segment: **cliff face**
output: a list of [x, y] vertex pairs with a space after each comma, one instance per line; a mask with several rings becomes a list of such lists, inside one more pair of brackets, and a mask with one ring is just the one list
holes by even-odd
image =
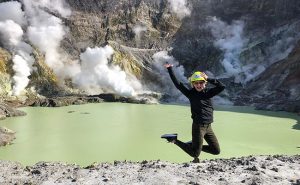
[[[241, 40], [234, 40], [231, 42], [244, 42], [238, 57], [241, 64], [245, 65], [249, 63], [265, 63], [272, 58], [272, 47], [288, 38], [294, 38], [293, 45], [300, 37], [298, 32], [299, 30], [300, 10], [298, 1], [289, 1], [283, 0], [271, 1], [267, 0], [259, 1], [250, 1], [246, 3], [242, 0], [232, 1], [215, 0], [207, 1], [193, 1], [193, 10], [190, 17], [186, 17], [183, 23], [175, 36], [175, 41], [171, 44], [174, 48], [172, 54], [181, 61], [185, 63], [187, 67], [192, 66], [198, 67], [204, 70], [209, 70], [218, 73], [224, 72], [220, 63], [224, 56], [224, 50], [220, 47], [216, 46], [215, 42], [228, 37], [228, 34], [237, 34], [234, 25], [234, 21], [241, 21], [240, 27], [242, 30], [240, 34]], [[211, 24], [211, 16], [224, 22], [214, 27], [214, 31], [218, 31], [219, 37], [213, 34], [211, 29], [207, 29], [207, 24]], [[228, 25], [232, 27], [232, 30], [227, 30]], [[281, 48], [283, 51], [287, 48]]]
[[255, 80], [246, 85], [248, 87], [242, 90], [235, 102], [238, 104], [246, 104], [251, 103], [255, 105], [260, 109], [281, 110], [285, 110], [293, 112], [299, 112], [300, 106], [300, 43], [299, 41], [294, 49], [287, 58], [275, 63], [268, 68]]
[[[117, 0], [92, 1], [88, 0], [66, 0], [66, 5], [73, 13], [69, 16], [63, 16], [50, 8], [42, 9], [47, 13], [61, 19], [63, 24], [68, 30], [60, 44], [60, 49], [72, 60], [78, 60], [81, 53], [85, 51], [87, 47], [103, 46], [108, 43], [114, 48], [115, 52], [110, 62], [119, 66], [127, 73], [135, 76], [143, 84], [157, 84], [156, 90], [163, 86], [161, 79], [157, 80], [155, 73], [153, 54], [159, 51], [166, 50], [184, 67], [186, 77], [194, 70], [206, 70], [210, 75], [223, 79], [227, 86], [226, 98], [240, 105], [242, 101], [247, 104], [253, 104], [261, 108], [299, 112], [299, 107], [295, 106], [299, 98], [299, 89], [297, 84], [299, 80], [299, 61], [300, 19], [300, 2], [296, 0], [262, 0], [258, 1], [230, 0], [226, 1], [220, 0], [196, 0], [188, 1], [185, 8], [191, 11], [184, 16], [177, 16], [181, 9], [174, 11], [167, 0]], [[28, 87], [38, 84], [38, 92], [47, 95], [62, 91], [52, 70], [45, 67], [43, 52], [36, 50], [35, 59], [40, 62], [35, 63], [37, 70], [31, 76], [32, 80]], [[4, 55], [1, 48], [0, 57], [1, 82], [11, 83], [12, 65], [6, 65], [12, 61], [11, 53]], [[281, 102], [290, 102], [283, 106]], [[5, 46], [2, 40], [1, 47]], [[74, 86], [68, 82], [66, 85]], [[6, 74], [5, 79], [2, 74]]]
[[[73, 46], [74, 42], [76, 50], [84, 49], [88, 46], [101, 45], [108, 41], [115, 41], [122, 45], [137, 48], [147, 49], [166, 48], [170, 44], [172, 36], [176, 33], [178, 28], [181, 23], [174, 15], [169, 12], [166, 1], [161, 1], [161, 2], [146, 0], [127, 1], [123, 0], [119, 1], [103, 1], [73, 0], [67, 0], [72, 10], [72, 15], [68, 21], [68, 26], [70, 29], [71, 34], [69, 38]], [[69, 48], [71, 47], [64, 42], [65, 48]]]
[[8, 51], [1, 48], [0, 49], [0, 85], [0, 97], [4, 97], [7, 96], [9, 91], [11, 91], [10, 82], [11, 84], [10, 78], [11, 78], [10, 74], [12, 74], [12, 66], [9, 65], [9, 61], [11, 60], [11, 55]]

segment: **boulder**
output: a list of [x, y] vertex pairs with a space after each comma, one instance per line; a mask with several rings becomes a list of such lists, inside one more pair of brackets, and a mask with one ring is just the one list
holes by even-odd
[[0, 127], [0, 146], [4, 146], [10, 144], [11, 144], [12, 141], [16, 138], [15, 135], [16, 132], [13, 131], [9, 129], [4, 127]]
[[9, 106], [8, 105], [4, 103], [0, 103], [0, 119], [4, 119], [6, 117], [22, 116], [26, 115], [26, 113], [20, 110], [18, 110]]

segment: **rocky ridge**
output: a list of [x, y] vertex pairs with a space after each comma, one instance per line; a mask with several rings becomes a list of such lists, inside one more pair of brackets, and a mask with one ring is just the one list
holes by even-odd
[[139, 162], [121, 161], [116, 161], [113, 163], [96, 163], [86, 167], [81, 167], [74, 164], [68, 164], [56, 162], [40, 162], [32, 166], [23, 167], [20, 163], [5, 161], [0, 161], [0, 183], [4, 185], [9, 184], [104, 184], [173, 184], [201, 184], [205, 185], [216, 184], [243, 184], [250, 185], [257, 184], [300, 185], [300, 155], [290, 156], [283, 156], [277, 155], [275, 156], [254, 156], [226, 159], [204, 160], [199, 163], [187, 163], [177, 164], [158, 160], [156, 161], [143, 161]]

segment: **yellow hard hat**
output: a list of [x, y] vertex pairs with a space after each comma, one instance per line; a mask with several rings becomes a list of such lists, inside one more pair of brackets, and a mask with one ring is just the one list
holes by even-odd
[[202, 72], [198, 71], [197, 71], [195, 72], [194, 72], [190, 78], [189, 79], [189, 80], [191, 83], [197, 81], [203, 81], [207, 82], [207, 80], [202, 76]]

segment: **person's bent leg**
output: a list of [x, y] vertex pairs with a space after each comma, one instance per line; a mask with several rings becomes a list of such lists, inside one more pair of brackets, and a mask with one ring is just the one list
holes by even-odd
[[176, 139], [175, 144], [179, 147], [185, 152], [192, 157], [194, 157], [194, 153], [191, 145], [187, 143], [183, 142], [179, 140], [177, 140]]
[[204, 138], [208, 144], [209, 145], [203, 145], [202, 150], [202, 151], [212, 154], [216, 155], [220, 154], [220, 148], [219, 143], [216, 136], [215, 135], [212, 129], [211, 125], [209, 125], [206, 133], [204, 137]]
[[197, 158], [200, 154], [202, 146], [203, 140], [203, 135], [205, 134], [201, 134], [200, 128], [200, 124], [197, 124], [193, 123], [192, 128], [192, 143], [185, 143], [181, 141], [177, 140], [176, 139], [175, 144], [181, 148], [184, 151], [192, 157]]

